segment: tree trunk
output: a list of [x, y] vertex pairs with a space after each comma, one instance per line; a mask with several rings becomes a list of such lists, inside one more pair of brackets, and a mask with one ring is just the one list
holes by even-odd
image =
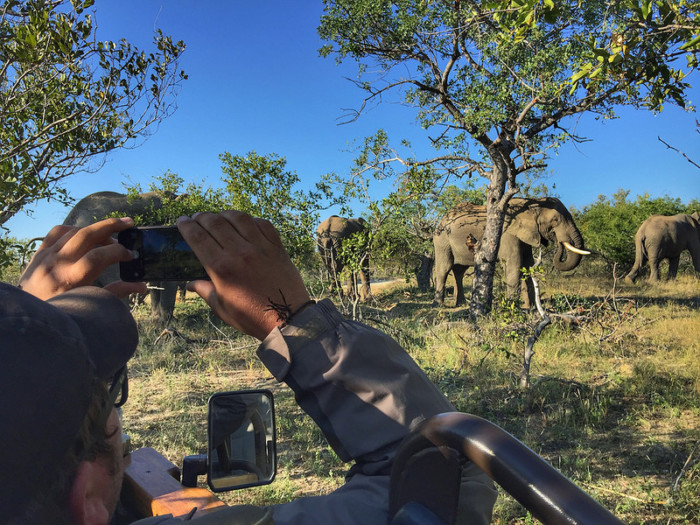
[[510, 198], [517, 190], [511, 187], [506, 193], [506, 185], [509, 173], [507, 157], [493, 146], [488, 150], [494, 162], [494, 167], [490, 175], [490, 182], [487, 190], [486, 209], [486, 224], [483, 236], [475, 255], [474, 277], [470, 305], [470, 312], [473, 317], [480, 317], [491, 312], [493, 300], [493, 284], [505, 215], [505, 211]]
[[434, 263], [434, 257], [430, 254], [422, 254], [420, 257], [420, 267], [417, 269], [416, 274], [417, 284], [419, 291], [429, 291], [431, 288], [431, 280]]

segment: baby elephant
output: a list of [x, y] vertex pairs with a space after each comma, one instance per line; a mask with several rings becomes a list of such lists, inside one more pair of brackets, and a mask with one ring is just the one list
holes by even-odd
[[645, 220], [639, 228], [635, 237], [636, 253], [634, 265], [625, 279], [628, 283], [633, 283], [641, 269], [648, 260], [651, 271], [649, 281], [659, 281], [659, 265], [664, 258], [669, 260], [668, 279], [675, 279], [677, 272], [681, 253], [685, 250], [689, 250], [695, 270], [700, 274], [700, 215], [696, 212], [691, 215], [681, 214], [672, 216], [654, 215]]

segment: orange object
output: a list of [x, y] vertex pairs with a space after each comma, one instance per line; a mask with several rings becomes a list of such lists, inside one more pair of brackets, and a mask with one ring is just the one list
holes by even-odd
[[154, 516], [169, 514], [180, 516], [191, 514], [195, 508], [194, 516], [199, 516], [227, 505], [207, 489], [199, 487], [185, 487], [179, 482], [180, 476], [180, 469], [152, 448], [141, 448], [131, 453], [131, 463], [125, 470], [124, 482], [122, 490], [122, 502], [131, 510], [141, 517]]

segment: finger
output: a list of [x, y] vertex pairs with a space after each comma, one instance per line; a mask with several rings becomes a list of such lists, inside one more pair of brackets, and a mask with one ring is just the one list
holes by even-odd
[[271, 243], [284, 248], [281, 238], [277, 229], [273, 226], [271, 222], [265, 219], [257, 218], [256, 217], [255, 222], [258, 228], [264, 237]]
[[123, 246], [119, 244], [98, 247], [90, 250], [81, 257], [76, 260], [71, 262], [69, 267], [66, 270], [66, 275], [75, 286], [85, 285], [93, 283], [108, 267], [122, 261], [128, 261], [133, 259], [132, 253]]
[[229, 210], [221, 213], [220, 215], [235, 228], [239, 235], [248, 242], [255, 244], [260, 241], [261, 232], [257, 225], [255, 219], [248, 214], [237, 210]]
[[59, 250], [81, 229], [76, 227], [59, 225], [53, 227], [44, 239], [37, 251], [38, 252], [42, 251], [48, 248], [52, 247], [56, 250]]
[[105, 286], [104, 288], [120, 298], [124, 298], [133, 293], [147, 293], [147, 287], [146, 283], [142, 283], [118, 281], [115, 281]]
[[78, 228], [71, 226], [59, 225], [55, 225], [48, 233], [44, 238], [42, 242], [37, 251], [42, 250], [54, 244], [62, 237], [66, 234], [73, 230], [77, 230]]
[[86, 252], [84, 256], [86, 258], [95, 266], [99, 266], [103, 269], [113, 264], [133, 260], [134, 256], [134, 253], [121, 244], [116, 243], [102, 246], [98, 246]]
[[189, 282], [186, 286], [186, 290], [197, 293], [212, 309], [215, 303], [216, 293], [214, 284], [210, 281], [206, 280], [197, 280]]
[[233, 212], [229, 211], [218, 214], [208, 213], [200, 214], [196, 217], [196, 221], [206, 230], [219, 245], [224, 250], [229, 249], [245, 241], [235, 222], [237, 215], [242, 212]]
[[62, 249], [64, 256], [70, 260], [76, 260], [96, 246], [107, 246], [115, 243], [112, 239], [112, 235], [134, 226], [133, 219], [126, 217], [122, 218], [111, 218], [103, 220], [78, 230], [71, 239], [67, 241]]
[[[207, 261], [220, 256], [221, 252], [222, 246], [212, 234], [211, 227], [212, 219], [219, 216], [211, 213], [201, 213], [191, 218], [183, 217], [178, 218], [176, 225], [185, 240], [195, 253], [205, 266]], [[226, 221], [220, 218], [218, 220], [225, 223]]]

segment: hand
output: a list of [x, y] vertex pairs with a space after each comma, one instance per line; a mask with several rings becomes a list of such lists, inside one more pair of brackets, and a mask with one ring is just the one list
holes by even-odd
[[[20, 278], [19, 285], [22, 289], [44, 300], [79, 286], [91, 285], [108, 266], [119, 262], [133, 260], [133, 254], [111, 237], [116, 233], [134, 226], [132, 218], [110, 218], [83, 228], [59, 225], [54, 227], [47, 235]], [[125, 297], [130, 293], [146, 293], [146, 283], [129, 283], [117, 281], [104, 287], [119, 297]]]
[[177, 224], [180, 231], [203, 265], [211, 279], [194, 281], [188, 284], [188, 289], [199, 294], [219, 317], [228, 324], [262, 341], [275, 327], [284, 323], [284, 316], [280, 316], [279, 311], [290, 313], [305, 304], [310, 298], [299, 272], [290, 259], [276, 230], [269, 221], [255, 218], [239, 211], [225, 211], [220, 214], [206, 213], [197, 214], [193, 218], [181, 217]]

